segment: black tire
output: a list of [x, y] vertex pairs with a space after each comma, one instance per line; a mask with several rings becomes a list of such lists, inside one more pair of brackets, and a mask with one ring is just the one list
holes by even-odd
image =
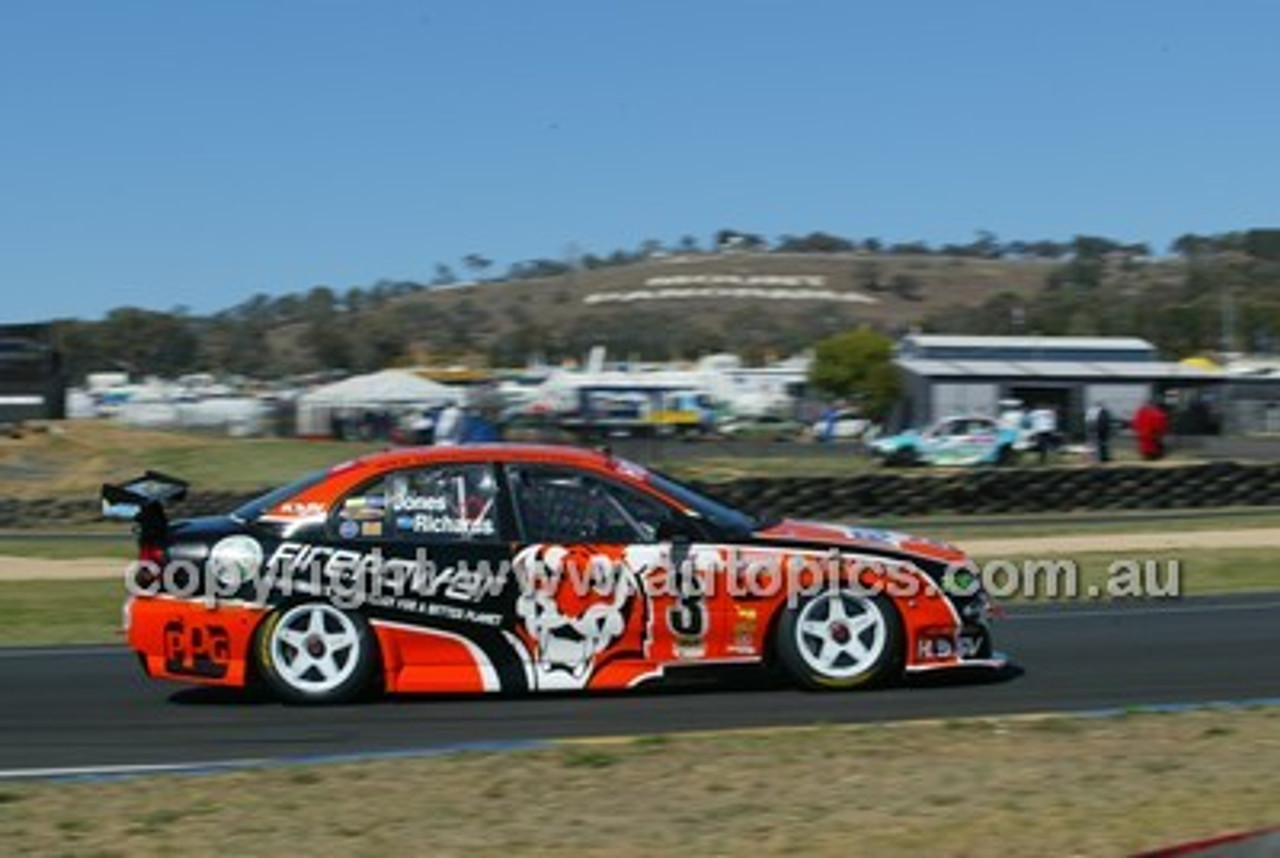
[[255, 666], [262, 681], [275, 695], [286, 702], [312, 705], [348, 702], [372, 691], [380, 659], [376, 637], [364, 617], [339, 609], [326, 601], [310, 601], [283, 606], [271, 614], [259, 628], [253, 648]]
[[[804, 598], [794, 605], [786, 608], [778, 623], [774, 643], [778, 662], [798, 685], [812, 690], [835, 690], [874, 686], [899, 680], [903, 672], [904, 638], [901, 619], [892, 601], [882, 595], [870, 595], [847, 590], [827, 590]], [[854, 654], [842, 649], [831, 658], [824, 657], [829, 645], [846, 648], [853, 639], [860, 643], [861, 654]], [[872, 618], [871, 624], [859, 630], [854, 630], [860, 616]], [[833, 617], [831, 611], [838, 597], [844, 617]], [[844, 633], [835, 627], [844, 623]], [[819, 633], [813, 630], [820, 626], [824, 627]]]
[[910, 467], [916, 465], [918, 461], [917, 453], [912, 448], [901, 448], [887, 455], [884, 460], [885, 465], [891, 467]]

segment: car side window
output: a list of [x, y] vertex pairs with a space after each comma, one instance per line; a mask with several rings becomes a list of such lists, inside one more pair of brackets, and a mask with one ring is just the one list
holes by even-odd
[[345, 538], [378, 537], [419, 542], [462, 542], [493, 541], [501, 537], [498, 507], [498, 486], [492, 467], [481, 463], [464, 463], [405, 470], [392, 473], [347, 497], [336, 512], [338, 534]]
[[656, 541], [659, 522], [671, 512], [660, 502], [582, 472], [569, 469], [530, 467], [518, 467], [511, 470], [515, 501], [526, 539], [531, 542], [566, 543], [644, 543]]

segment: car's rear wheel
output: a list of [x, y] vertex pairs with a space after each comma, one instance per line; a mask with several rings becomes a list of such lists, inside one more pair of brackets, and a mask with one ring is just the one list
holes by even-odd
[[799, 684], [812, 689], [839, 689], [873, 685], [896, 679], [902, 670], [902, 625], [896, 609], [887, 597], [836, 589], [831, 589], [812, 596], [787, 609], [779, 622], [775, 644], [780, 663]]
[[265, 683], [280, 697], [289, 702], [315, 704], [347, 702], [370, 689], [377, 663], [376, 640], [366, 620], [359, 615], [343, 611], [328, 602], [313, 601], [296, 604], [272, 614], [260, 630], [255, 650], [258, 670]]

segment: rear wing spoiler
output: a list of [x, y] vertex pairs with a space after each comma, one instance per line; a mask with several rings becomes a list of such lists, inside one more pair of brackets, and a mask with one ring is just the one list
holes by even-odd
[[141, 521], [145, 518], [163, 517], [164, 504], [182, 500], [186, 496], [189, 485], [186, 481], [154, 471], [148, 470], [143, 476], [121, 484], [103, 484], [101, 492], [102, 514], [103, 518], [131, 521]]

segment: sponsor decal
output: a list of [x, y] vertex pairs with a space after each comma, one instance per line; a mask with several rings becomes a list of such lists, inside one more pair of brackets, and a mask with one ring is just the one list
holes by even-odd
[[917, 660], [922, 661], [939, 661], [953, 659], [958, 653], [958, 648], [953, 637], [949, 636], [927, 636], [919, 639], [917, 646]]
[[315, 501], [305, 502], [290, 501], [281, 505], [280, 511], [283, 515], [304, 518], [322, 516], [327, 512], [324, 503]]
[[163, 651], [166, 673], [217, 679], [226, 676], [230, 659], [230, 638], [225, 628], [217, 625], [197, 625], [187, 626], [181, 619], [170, 621], [165, 625], [163, 635]]
[[438, 569], [423, 552], [415, 559], [386, 557], [377, 549], [366, 552], [285, 541], [275, 551], [267, 563], [267, 569], [280, 590], [328, 594], [336, 600], [350, 599], [355, 607], [364, 603], [422, 613], [431, 600], [444, 599], [473, 604], [500, 594], [505, 584], [506, 566], [495, 568], [486, 563], [469, 566], [463, 563]]
[[430, 534], [460, 536], [492, 536], [495, 532], [494, 522], [490, 519], [468, 520], [464, 518], [445, 515], [432, 515], [419, 512], [412, 517], [412, 533], [432, 535]]
[[674, 638], [674, 651], [678, 658], [695, 659], [703, 657], [706, 651], [705, 639], [708, 623], [706, 604], [707, 591], [703, 577], [691, 562], [675, 562], [669, 575], [673, 584], [675, 600], [667, 612], [668, 626]]
[[393, 512], [443, 512], [448, 509], [448, 500], [440, 496], [421, 496], [409, 495], [397, 497], [392, 501], [391, 508]]
[[544, 688], [584, 688], [600, 656], [622, 639], [633, 607], [643, 592], [634, 564], [619, 556], [589, 555], [561, 545], [533, 545], [520, 552], [512, 566], [519, 588], [515, 611], [521, 623], [520, 631], [530, 650], [538, 686]]
[[360, 524], [356, 521], [348, 519], [343, 519], [339, 525], [339, 535], [345, 539], [354, 539], [360, 535]]
[[383, 533], [383, 523], [380, 521], [369, 521], [361, 523], [361, 535], [368, 537], [380, 537]]
[[343, 518], [349, 519], [360, 522], [381, 520], [384, 514], [385, 504], [384, 499], [379, 496], [351, 498], [344, 502], [341, 514]]
[[851, 527], [845, 529], [846, 537], [853, 540], [886, 544], [895, 547], [899, 547], [906, 537], [902, 534], [891, 531], [871, 528]]
[[261, 545], [254, 539], [245, 535], [234, 535], [223, 538], [214, 545], [210, 551], [206, 568], [220, 586], [229, 590], [234, 589], [257, 576], [263, 565], [264, 554]]
[[757, 609], [753, 607], [735, 606], [735, 619], [731, 629], [731, 637], [728, 647], [729, 652], [740, 654], [755, 654], [757, 650], [755, 641], [758, 625], [758, 614]]

